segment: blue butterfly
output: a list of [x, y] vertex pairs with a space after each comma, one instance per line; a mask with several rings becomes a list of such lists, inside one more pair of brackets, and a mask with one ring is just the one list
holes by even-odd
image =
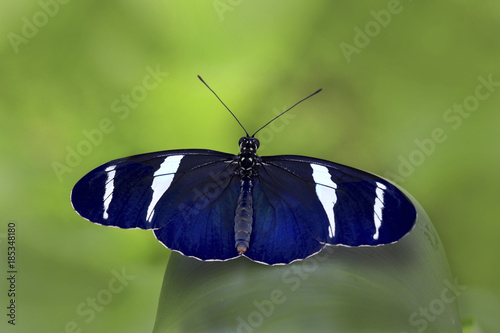
[[[278, 117], [306, 99], [318, 93], [320, 89], [302, 100], [270, 121], [251, 136], [228, 108], [247, 135], [239, 140], [240, 153], [236, 155], [210, 150], [193, 149], [173, 150], [137, 155], [111, 161], [94, 169], [77, 182], [71, 194], [71, 201], [77, 213], [94, 223], [127, 229], [131, 228], [152, 229], [158, 240], [168, 248], [187, 256], [207, 261], [222, 261], [244, 256], [256, 262], [270, 265], [290, 263], [314, 255], [328, 245], [363, 246], [377, 246], [396, 242], [413, 229], [417, 215], [414, 205], [404, 193], [388, 181], [370, 173], [325, 160], [295, 155], [258, 156], [259, 140], [255, 138], [255, 134]], [[220, 99], [210, 87], [199, 77], [202, 82]]]

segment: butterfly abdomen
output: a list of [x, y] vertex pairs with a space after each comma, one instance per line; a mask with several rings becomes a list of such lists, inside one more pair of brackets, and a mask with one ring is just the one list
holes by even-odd
[[240, 194], [237, 202], [237, 206], [235, 214], [235, 224], [234, 228], [235, 236], [235, 246], [239, 254], [243, 254], [249, 247], [250, 237], [252, 232], [253, 214], [252, 192], [253, 182], [250, 178], [241, 180]]

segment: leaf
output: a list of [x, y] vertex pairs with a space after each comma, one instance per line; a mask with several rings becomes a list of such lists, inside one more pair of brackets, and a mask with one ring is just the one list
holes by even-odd
[[271, 332], [461, 332], [460, 321], [456, 300], [461, 292], [452, 278], [439, 237], [423, 209], [413, 200], [417, 208], [418, 216], [415, 228], [406, 236], [396, 243], [377, 247], [363, 247], [353, 248], [338, 246], [327, 247], [318, 254], [303, 261], [283, 266], [267, 266], [255, 263], [243, 257], [225, 262], [203, 262], [172, 252], [166, 271], [160, 299], [154, 333], [167, 332], [236, 332], [240, 333]]

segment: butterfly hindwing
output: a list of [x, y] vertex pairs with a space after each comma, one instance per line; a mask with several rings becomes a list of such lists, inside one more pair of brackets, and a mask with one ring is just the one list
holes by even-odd
[[[261, 171], [255, 182], [253, 190], [253, 208], [254, 216], [253, 231], [251, 237], [250, 246], [245, 255], [255, 261], [268, 264], [286, 264], [299, 259], [303, 259], [321, 250], [325, 246], [316, 237], [315, 233], [319, 232], [321, 228], [313, 223], [309, 223], [308, 220], [314, 221], [314, 209], [305, 211], [303, 204], [313, 204], [315, 199], [299, 195], [301, 189], [296, 187], [290, 188], [287, 184], [280, 183], [287, 177], [286, 173], [280, 172], [270, 181], [268, 177], [263, 175]], [[297, 183], [292, 185], [304, 185]], [[312, 224], [313, 230], [309, 230]], [[309, 212], [312, 215], [306, 216]]]
[[167, 224], [160, 228], [154, 230], [155, 235], [159, 241], [171, 250], [175, 250], [185, 255], [203, 260], [225, 260], [239, 256], [235, 249], [234, 230], [234, 219], [239, 191], [239, 183], [236, 177], [232, 176], [224, 184], [206, 183], [204, 187], [211, 190], [197, 192], [193, 197], [186, 197], [179, 207], [173, 211], [169, 211], [169, 207], [164, 207], [164, 214], [171, 216]]

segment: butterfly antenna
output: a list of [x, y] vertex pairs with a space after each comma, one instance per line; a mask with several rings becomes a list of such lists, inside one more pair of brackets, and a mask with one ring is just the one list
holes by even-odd
[[249, 136], [248, 133], [244, 127], [238, 119], [233, 113], [219, 97], [201, 77], [199, 74], [198, 77], [206, 86], [217, 98], [231, 114], [242, 128], [246, 134], [247, 138]]
[[271, 123], [272, 122], [284, 114], [289, 111], [296, 106], [302, 102], [313, 96], [321, 91], [322, 91], [322, 89], [318, 89], [318, 90], [306, 97], [296, 103], [292, 106], [275, 117], [268, 122], [256, 131], [252, 136], [253, 137], [261, 130]]

